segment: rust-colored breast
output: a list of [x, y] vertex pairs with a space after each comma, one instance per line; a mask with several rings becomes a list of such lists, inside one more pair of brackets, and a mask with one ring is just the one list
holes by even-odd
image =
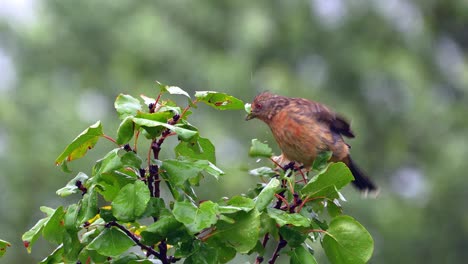
[[344, 158], [348, 155], [348, 147], [344, 142], [340, 134], [331, 130], [329, 124], [325, 122], [320, 122], [311, 111], [302, 111], [301, 107], [292, 104], [278, 112], [269, 123], [271, 129], [275, 138], [285, 157], [289, 160], [302, 163], [306, 166], [310, 166], [320, 151], [332, 150], [333, 154], [332, 160], [338, 161]]
[[284, 109], [276, 115], [270, 124], [270, 127], [276, 140], [284, 155], [287, 159], [309, 165], [313, 162], [317, 154], [317, 146], [321, 145], [320, 139], [316, 124], [311, 123], [312, 119], [287, 110], [289, 109]]

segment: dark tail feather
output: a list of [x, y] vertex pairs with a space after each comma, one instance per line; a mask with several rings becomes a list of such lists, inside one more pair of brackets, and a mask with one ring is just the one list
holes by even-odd
[[360, 170], [356, 165], [351, 158], [352, 157], [348, 157], [348, 166], [353, 175], [355, 179], [352, 183], [358, 189], [362, 192], [370, 193], [379, 191], [378, 190], [378, 188], [375, 183]]

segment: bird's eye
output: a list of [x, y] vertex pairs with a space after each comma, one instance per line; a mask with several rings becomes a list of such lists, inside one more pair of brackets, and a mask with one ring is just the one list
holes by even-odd
[[254, 108], [259, 110], [262, 109], [262, 104], [258, 103], [255, 103], [254, 106]]

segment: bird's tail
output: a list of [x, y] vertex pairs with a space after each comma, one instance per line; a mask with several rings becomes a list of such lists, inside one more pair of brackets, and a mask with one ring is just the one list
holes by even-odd
[[355, 179], [352, 183], [359, 191], [366, 193], [376, 193], [378, 192], [378, 188], [376, 184], [367, 176], [365, 174], [353, 161], [349, 156], [347, 164]]

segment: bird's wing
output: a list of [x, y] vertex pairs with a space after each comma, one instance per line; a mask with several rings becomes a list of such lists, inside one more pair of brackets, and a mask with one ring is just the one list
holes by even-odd
[[325, 123], [329, 125], [331, 130], [342, 135], [350, 138], [354, 138], [355, 136], [351, 129], [349, 122], [346, 119], [330, 110], [322, 104], [308, 100], [300, 98], [297, 99], [297, 104], [300, 105], [303, 110], [307, 112], [307, 114], [316, 117], [317, 121]]

